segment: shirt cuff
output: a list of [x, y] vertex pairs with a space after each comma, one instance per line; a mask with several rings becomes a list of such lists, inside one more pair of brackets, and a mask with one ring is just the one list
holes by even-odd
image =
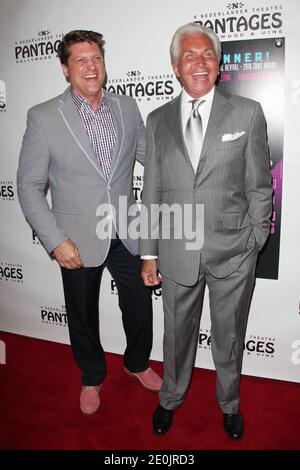
[[157, 256], [151, 255], [141, 255], [141, 259], [144, 260], [153, 260], [158, 258]]

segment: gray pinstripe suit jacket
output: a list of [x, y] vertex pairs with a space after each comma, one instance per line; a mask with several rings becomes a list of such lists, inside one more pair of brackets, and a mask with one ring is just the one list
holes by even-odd
[[[158, 240], [148, 238], [140, 240], [140, 254], [145, 255], [157, 255], [160, 272], [180, 284], [189, 286], [195, 283], [199, 274], [200, 260], [215, 277], [225, 277], [237, 269], [253, 249], [262, 248], [268, 236], [272, 202], [272, 188], [266, 132], [266, 123], [260, 104], [252, 100], [224, 93], [216, 89], [197, 172], [194, 173], [183, 138], [180, 107], [180, 96], [152, 112], [148, 118], [146, 130], [146, 160], [143, 195], [143, 203], [149, 210], [150, 204], [204, 204], [204, 244], [201, 250], [186, 250], [185, 243], [189, 241], [185, 238], [165, 240], [161, 238], [161, 226]], [[239, 131], [244, 133], [238, 139], [227, 141], [221, 138], [225, 134], [233, 134]], [[171, 217], [171, 234], [177, 230]]]
[[[119, 196], [126, 196], [128, 205], [135, 204], [132, 185], [133, 168], [136, 159], [143, 164], [145, 156], [145, 132], [144, 125], [136, 104], [132, 98], [105, 92], [113, 117], [117, 137], [109, 180], [105, 180], [96, 156], [68, 88], [63, 94], [30, 109], [28, 113], [27, 124], [21, 151], [17, 178], [18, 194], [21, 206], [28, 221], [49, 253], [66, 239], [72, 239], [77, 246], [84, 265], [89, 267], [101, 265], [106, 257], [110, 244], [110, 238], [101, 241], [96, 235], [96, 226], [100, 219], [96, 215], [97, 207], [101, 204], [113, 204], [115, 210], [117, 229], [120, 221], [123, 227], [127, 227], [130, 221], [126, 207], [119, 213]], [[139, 241], [124, 237], [124, 244], [132, 254], [137, 254]], [[50, 187], [52, 207], [50, 208], [43, 192], [48, 181]], [[113, 221], [109, 221], [111, 231]]]

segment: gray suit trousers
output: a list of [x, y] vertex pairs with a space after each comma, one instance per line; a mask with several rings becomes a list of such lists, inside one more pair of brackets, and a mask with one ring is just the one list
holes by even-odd
[[223, 278], [216, 278], [207, 271], [205, 265], [201, 267], [197, 283], [193, 287], [180, 285], [166, 277], [162, 277], [162, 288], [164, 312], [164, 379], [160, 394], [160, 403], [164, 408], [173, 410], [180, 406], [184, 400], [191, 378], [197, 349], [199, 326], [202, 310], [205, 288], [207, 284], [209, 291], [209, 296], [211, 323], [211, 349], [217, 375], [216, 397], [223, 413], [237, 413], [239, 409], [240, 395], [240, 377], [242, 364], [243, 348], [250, 302], [254, 286], [258, 247], [253, 247], [249, 255], [239, 269], [228, 276]]

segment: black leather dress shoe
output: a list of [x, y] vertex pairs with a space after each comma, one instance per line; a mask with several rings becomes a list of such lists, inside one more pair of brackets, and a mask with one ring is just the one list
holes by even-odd
[[157, 435], [164, 435], [171, 428], [172, 424], [173, 410], [168, 410], [164, 408], [160, 405], [158, 405], [158, 406], [155, 410], [153, 416], [153, 432]]
[[223, 413], [224, 421], [224, 427], [226, 432], [229, 436], [230, 438], [234, 440], [238, 440], [242, 438], [244, 429], [244, 420], [242, 415], [238, 413], [234, 414], [227, 414]]

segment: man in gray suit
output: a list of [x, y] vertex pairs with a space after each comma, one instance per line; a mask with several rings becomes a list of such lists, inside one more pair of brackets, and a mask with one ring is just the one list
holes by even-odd
[[[191, 22], [179, 28], [174, 35], [170, 49], [173, 69], [183, 88], [179, 97], [152, 112], [147, 119], [145, 180], [143, 193], [141, 254], [143, 259], [142, 277], [146, 286], [153, 286], [160, 283], [157, 267], [161, 273], [164, 314], [164, 378], [160, 393], [160, 404], [153, 415], [153, 431], [159, 435], [166, 433], [172, 425], [173, 412], [184, 400], [191, 378], [195, 358], [205, 285], [208, 285], [211, 317], [211, 348], [217, 375], [217, 400], [223, 413], [225, 430], [233, 440], [243, 436], [243, 418], [239, 410], [240, 399], [239, 395], [243, 348], [249, 306], [254, 284], [258, 251], [262, 248], [268, 236], [272, 202], [272, 191], [265, 120], [260, 104], [252, 100], [220, 92], [215, 85], [221, 57], [220, 38], [211, 30]], [[183, 217], [178, 218], [169, 210], [170, 239], [165, 236], [166, 205], [182, 208]], [[205, 242], [192, 244], [187, 236], [196, 226], [196, 234], [203, 230]], [[153, 206], [163, 208], [155, 220], [148, 224], [148, 217]], [[185, 221], [181, 238], [179, 223]], [[188, 208], [192, 209], [187, 217], [184, 213]], [[152, 228], [152, 234], [147, 233], [148, 226]]]
[[[18, 173], [18, 195], [24, 214], [48, 252], [54, 257], [61, 267], [71, 345], [75, 359], [82, 372], [82, 387], [80, 397], [80, 406], [83, 413], [92, 414], [99, 408], [99, 390], [106, 374], [106, 362], [99, 335], [99, 315], [98, 306], [100, 282], [104, 267], [108, 268], [116, 283], [127, 345], [124, 355], [125, 372], [136, 378], [148, 389], [155, 391], [160, 389], [161, 379], [149, 366], [149, 358], [152, 346], [152, 303], [149, 289], [145, 287], [140, 277], [141, 260], [137, 255], [138, 242], [126, 232], [130, 219], [127, 208], [135, 204], [132, 183], [133, 168], [136, 159], [144, 165], [144, 126], [135, 101], [131, 98], [105, 92], [102, 87], [106, 77], [102, 35], [96, 32], [77, 30], [65, 35], [60, 45], [58, 53], [64, 74], [70, 86], [64, 93], [29, 110], [26, 130], [21, 151]], [[45, 196], [45, 186], [49, 183], [52, 205], [51, 210]], [[119, 211], [119, 201], [122, 197], [122, 210]], [[106, 216], [100, 220], [98, 215]]]

